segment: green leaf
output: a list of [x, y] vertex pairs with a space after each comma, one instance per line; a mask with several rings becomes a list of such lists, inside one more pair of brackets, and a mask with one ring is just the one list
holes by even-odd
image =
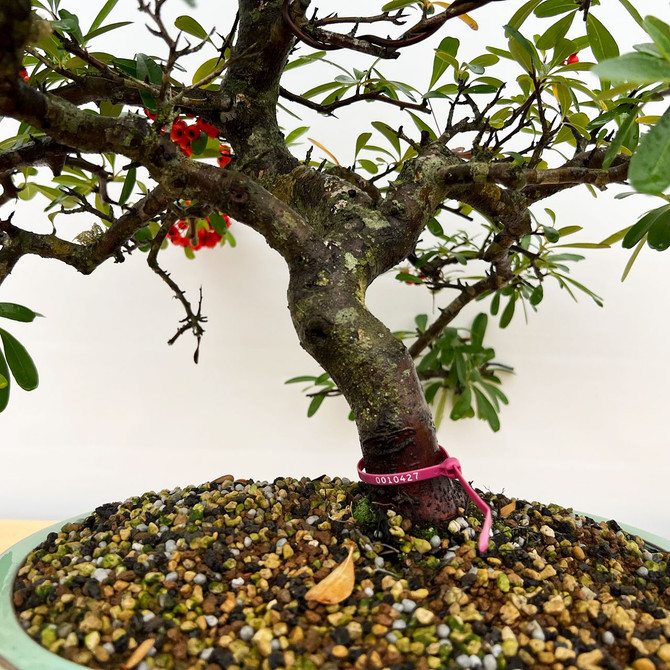
[[138, 53], [135, 60], [136, 66], [136, 76], [139, 80], [157, 85], [161, 85], [163, 73], [161, 68], [152, 58], [147, 55], [142, 53]]
[[647, 235], [647, 243], [650, 248], [659, 251], [663, 251], [670, 247], [670, 211], [666, 211], [655, 219]]
[[536, 306], [542, 301], [543, 297], [543, 284], [538, 284], [533, 290], [530, 296], [529, 301], [532, 306]]
[[670, 107], [649, 131], [642, 136], [637, 150], [631, 159], [628, 176], [634, 188], [642, 193], [660, 193], [670, 185]]
[[645, 24], [647, 32], [652, 38], [659, 49], [663, 54], [667, 60], [670, 60], [670, 27], [668, 24], [653, 16], [647, 16], [645, 19]]
[[377, 121], [373, 121], [371, 125], [383, 135], [388, 140], [399, 155], [400, 153], [400, 141], [397, 132], [392, 128], [383, 122]]
[[96, 16], [92, 23], [86, 36], [87, 40], [91, 38], [91, 33], [95, 31], [99, 27], [115, 6], [119, 0], [107, 0], [101, 9]]
[[559, 241], [560, 237], [560, 233], [555, 228], [548, 226], [543, 226], [543, 229], [545, 236], [550, 243], [555, 243]]
[[490, 312], [492, 316], [496, 316], [498, 314], [500, 305], [501, 297], [501, 292], [496, 292], [493, 297], [490, 307]]
[[615, 40], [607, 29], [593, 14], [589, 13], [587, 19], [587, 33], [592, 51], [595, 57], [598, 62], [619, 56], [619, 49]]
[[484, 313], [479, 313], [475, 318], [471, 327], [471, 339], [472, 345], [478, 348], [482, 347], [488, 321], [488, 316]]
[[560, 40], [564, 38], [572, 24], [576, 12], [574, 10], [573, 12], [564, 17], [548, 28], [536, 42], [537, 48], [544, 51], [547, 51], [554, 48]]
[[471, 391], [469, 386], [466, 386], [460, 395], [455, 393], [454, 398], [454, 403], [449, 417], [453, 420], [458, 420], [465, 417], [472, 416], [474, 413], [471, 406]]
[[198, 67], [193, 76], [192, 81], [192, 85], [204, 79], [212, 73], [217, 67], [221, 62], [221, 57], [215, 57], [205, 61]]
[[0, 302], [0, 317], [2, 317], [22, 322], [32, 322], [34, 318], [44, 316], [24, 306], [14, 303]]
[[103, 34], [110, 32], [124, 26], [133, 24], [131, 21], [122, 21], [106, 25], [88, 33], [84, 38], [88, 41]]
[[119, 198], [119, 205], [123, 205], [127, 201], [131, 194], [136, 182], [136, 172], [137, 172], [135, 167], [131, 167], [128, 171], [123, 185], [121, 194]]
[[510, 51], [519, 64], [528, 72], [541, 71], [541, 64], [536, 49], [521, 33], [512, 26], [506, 24], [505, 32], [509, 39], [509, 45]]
[[494, 432], [497, 432], [500, 428], [500, 422], [497, 413], [495, 409], [485, 394], [480, 391], [477, 387], [473, 387], [477, 408], [477, 415], [478, 417], [487, 421]]
[[203, 40], [207, 39], [208, 35], [207, 31], [192, 17], [188, 15], [182, 15], [175, 19], [174, 25], [180, 30]]
[[426, 329], [428, 320], [428, 316], [425, 314], [420, 314], [415, 317], [415, 323], [419, 332], [424, 332]]
[[304, 375], [300, 376], [294, 377], [284, 382], [286, 384], [300, 383], [309, 382], [314, 382], [317, 377]]
[[601, 79], [617, 82], [628, 82], [639, 84], [662, 82], [670, 82], [670, 63], [660, 58], [641, 53], [629, 53], [618, 57], [604, 60], [595, 65], [592, 69]]
[[294, 68], [303, 66], [317, 61], [323, 59], [326, 54], [326, 51], [317, 51], [317, 52], [299, 57], [288, 63], [287, 64], [284, 69], [284, 72]]
[[646, 29], [645, 23], [640, 15], [629, 0], [619, 0], [636, 22], [644, 29]]
[[288, 134], [285, 139], [287, 146], [291, 145], [293, 143], [306, 132], [309, 130], [309, 126], [302, 126], [295, 129]]
[[502, 313], [500, 320], [500, 328], [504, 329], [508, 326], [512, 319], [514, 315], [516, 302], [517, 298], [517, 294], [515, 292], [510, 298], [510, 299]]
[[215, 231], [221, 235], [224, 235], [227, 230], [227, 225], [225, 220], [222, 215], [218, 212], [212, 212], [209, 216], [209, 222], [212, 227]]
[[545, 0], [534, 12], [535, 16], [541, 18], [545, 18], [568, 12], [569, 11], [574, 11], [575, 7], [575, 3], [574, 0]]
[[359, 152], [366, 146], [369, 139], [371, 138], [372, 134], [371, 132], [364, 132], [359, 135], [356, 141], [354, 159], [357, 157]]
[[633, 125], [634, 125], [637, 114], [637, 110], [636, 108], [624, 117], [619, 128], [607, 149], [603, 162], [603, 169], [607, 169], [618, 154], [623, 142], [628, 135]]
[[517, 10], [508, 23], [515, 28], [519, 29], [522, 24], [539, 4], [541, 0], [530, 0]]
[[[21, 388], [27, 391], [35, 389], [38, 385], [38, 374], [34, 362], [23, 345], [5, 330], [0, 329], [0, 337], [4, 346], [7, 363], [16, 381]], [[0, 369], [0, 374], [4, 374]]]
[[318, 410], [324, 400], [326, 396], [322, 394], [313, 397], [309, 405], [307, 413], [307, 417], [312, 417]]
[[6, 384], [0, 387], [0, 412], [4, 411], [8, 403], [11, 389], [10, 382], [10, 375], [6, 360], [2, 351], [0, 348], [0, 375], [5, 380]]
[[[452, 65], [454, 60], [460, 44], [459, 39], [452, 37], [446, 37], [441, 42], [437, 49], [433, 62], [433, 68], [429, 88], [430, 90], [444, 73], [451, 63]], [[438, 54], [447, 55], [451, 58], [446, 60]]]
[[622, 274], [621, 281], [624, 282], [631, 270], [633, 265], [645, 243], [645, 239], [639, 240], [639, 242], [627, 263]]

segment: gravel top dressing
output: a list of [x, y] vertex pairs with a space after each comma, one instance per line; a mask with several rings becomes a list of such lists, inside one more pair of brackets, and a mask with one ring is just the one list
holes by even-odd
[[[230, 668], [364, 669], [495, 668], [599, 668], [647, 670], [670, 667], [670, 555], [623, 532], [614, 521], [598, 523], [564, 508], [484, 494], [494, 513], [493, 533], [487, 554], [478, 555], [475, 538], [483, 516], [472, 506], [442, 529], [419, 529], [397, 515], [369, 504], [365, 485], [338, 479], [278, 479], [271, 483], [225, 477], [202, 486], [148, 493], [124, 502], [105, 504], [80, 523], [66, 524], [29, 555], [15, 582], [14, 605], [26, 633], [54, 653], [87, 667], [186, 670]], [[353, 569], [354, 583], [340, 603], [323, 604], [305, 595], [338, 567]]]

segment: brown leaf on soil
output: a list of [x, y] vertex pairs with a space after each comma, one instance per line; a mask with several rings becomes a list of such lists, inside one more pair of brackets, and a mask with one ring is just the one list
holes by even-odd
[[121, 670], [130, 670], [140, 663], [147, 655], [153, 646], [155, 641], [153, 637], [142, 642], [134, 651], [125, 663], [120, 666]]
[[507, 518], [512, 512], [516, 510], [516, 500], [513, 501], [501, 508], [499, 514], [501, 518]]
[[333, 569], [331, 573], [320, 582], [307, 591], [304, 597], [307, 600], [312, 600], [324, 604], [336, 604], [343, 601], [351, 595], [355, 584], [354, 564], [352, 558], [354, 549], [354, 545], [350, 543], [348, 556], [343, 562]]

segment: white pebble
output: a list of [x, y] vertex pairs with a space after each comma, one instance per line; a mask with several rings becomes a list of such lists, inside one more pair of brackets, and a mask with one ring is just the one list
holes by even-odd
[[138, 552], [142, 552], [144, 545], [138, 542], [136, 542], [132, 544], [132, 549]]
[[247, 510], [247, 515], [252, 518], [256, 516], [257, 512], [258, 511], [254, 508]]
[[375, 566], [378, 568], [383, 568], [385, 563], [383, 558], [379, 556], [376, 556], [374, 560]]
[[145, 612], [142, 616], [142, 618], [145, 623], [151, 620], [156, 617], [155, 613], [151, 612]]
[[407, 626], [407, 622], [402, 619], [397, 619], [393, 621], [392, 626], [391, 626], [393, 630], [404, 630]]
[[201, 659], [207, 661], [210, 657], [214, 651], [214, 647], [208, 647], [201, 652], [199, 656]]
[[287, 539], [285, 538], [281, 538], [277, 541], [276, 546], [277, 550], [287, 543]]
[[240, 630], [238, 634], [239, 638], [244, 641], [248, 641], [252, 638], [255, 633], [255, 631], [253, 627], [249, 625], [244, 625]]
[[165, 546], [165, 551], [168, 552], [173, 552], [177, 549], [176, 541], [172, 539], [170, 539], [166, 541]]
[[106, 642], [102, 646], [105, 650], [109, 654], [111, 655], [115, 653], [115, 649], [114, 645], [110, 642]]
[[205, 615], [204, 617], [206, 622], [209, 627], [213, 627], [217, 625], [218, 621], [217, 617], [213, 615]]
[[243, 541], [244, 546], [247, 548], [251, 546], [252, 545], [252, 541], [251, 537], [247, 536], [246, 536]]
[[207, 582], [207, 576], [201, 573], [199, 573], [194, 576], [193, 581], [194, 583], [202, 586], [203, 585]]
[[393, 603], [392, 607], [397, 611], [402, 612], [404, 611], [403, 605], [400, 603], [395, 602], [397, 603]]
[[402, 607], [404, 612], [409, 613], [413, 612], [416, 609], [417, 605], [414, 601], [406, 598], [405, 597], [402, 601]]
[[319, 515], [312, 515], [306, 519], [306, 523], [309, 525], [313, 525], [319, 522]]
[[369, 598], [373, 597], [374, 593], [374, 590], [370, 587], [366, 587], [363, 592], [364, 592], [364, 595]]
[[648, 568], [644, 566], [640, 566], [636, 571], [637, 574], [642, 577], [647, 577], [649, 572]]
[[611, 631], [604, 631], [602, 634], [602, 639], [603, 643], [609, 646], [613, 645], [615, 641], [614, 635], [613, 635]]
[[388, 643], [390, 644], [394, 644], [398, 641], [398, 636], [393, 632], [388, 632], [385, 637]]
[[240, 587], [244, 584], [244, 579], [240, 577], [231, 580], [231, 588], [236, 589]]
[[502, 646], [499, 644], [494, 644], [491, 649], [491, 654], [492, 652], [493, 656], [497, 658], [502, 652]]
[[276, 651], [280, 649], [281, 647], [280, 641], [277, 639], [273, 639], [271, 642], [271, 649], [274, 651]]
[[449, 626], [445, 624], [439, 624], [436, 629], [436, 633], [439, 638], [444, 639], [448, 638], [451, 632]]
[[178, 578], [178, 573], [175, 571], [174, 571], [167, 573], [165, 576], [165, 581], [176, 581]]
[[433, 535], [429, 540], [431, 545], [433, 549], [439, 548], [441, 545], [441, 538], [437, 535]]
[[455, 658], [455, 661], [458, 666], [462, 668], [471, 668], [472, 666], [471, 661], [471, 657], [465, 654], [461, 654]]
[[496, 670], [498, 666], [496, 658], [493, 654], [486, 654], [483, 658], [483, 666], [485, 670]]
[[99, 583], [104, 581], [108, 578], [111, 571], [108, 569], [96, 568], [93, 573], [93, 578], [97, 580]]
[[531, 634], [531, 638], [533, 639], [545, 641], [546, 639], [544, 630], [540, 627], [539, 626], [535, 628], [534, 629]]

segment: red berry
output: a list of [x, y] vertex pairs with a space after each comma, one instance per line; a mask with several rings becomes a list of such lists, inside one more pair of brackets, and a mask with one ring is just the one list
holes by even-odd
[[569, 56], [567, 60], [567, 64], [572, 64], [577, 63], [579, 62], [579, 58], [577, 53], [574, 53]]
[[156, 118], [156, 113], [152, 113], [152, 112], [145, 108], [144, 111], [145, 115], [151, 120], [155, 120]]
[[19, 76], [23, 78], [25, 82], [29, 80], [29, 75], [25, 67], [24, 67], [19, 70]]

